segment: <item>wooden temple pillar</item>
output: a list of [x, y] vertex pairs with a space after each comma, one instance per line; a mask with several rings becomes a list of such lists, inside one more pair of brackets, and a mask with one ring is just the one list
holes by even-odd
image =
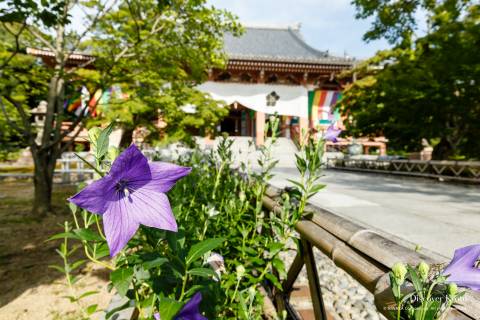
[[265, 125], [265, 113], [257, 111], [256, 114], [256, 136], [255, 134], [256, 142], [256, 146], [260, 146], [264, 145]]
[[[265, 113], [257, 111], [256, 112], [256, 126], [255, 138], [256, 146], [260, 146], [264, 145], [265, 141], [263, 140], [265, 140], [264, 136], [265, 136]], [[265, 83], [265, 73], [263, 69], [259, 71], [259, 76], [256, 82], [261, 84]]]

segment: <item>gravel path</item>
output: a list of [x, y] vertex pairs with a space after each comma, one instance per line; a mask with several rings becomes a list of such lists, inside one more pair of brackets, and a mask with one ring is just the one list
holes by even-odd
[[[354, 279], [344, 271], [336, 266], [329, 258], [317, 249], [313, 248], [316, 259], [317, 270], [324, 300], [325, 306], [329, 311], [333, 312], [338, 319], [347, 320], [383, 320], [386, 318], [378, 312], [374, 304], [374, 298], [372, 294]], [[300, 286], [304, 285], [308, 286], [308, 280], [305, 266], [294, 284]], [[287, 269], [293, 261], [295, 254], [293, 250], [288, 253], [283, 254], [282, 259], [286, 261]]]

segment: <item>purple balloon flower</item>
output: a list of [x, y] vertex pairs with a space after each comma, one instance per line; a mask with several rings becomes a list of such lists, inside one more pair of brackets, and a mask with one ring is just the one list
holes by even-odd
[[455, 250], [453, 259], [443, 272], [443, 274], [449, 276], [447, 280], [460, 286], [469, 288], [473, 290], [480, 291], [480, 270], [476, 265], [480, 256], [480, 245], [472, 245]]
[[177, 320], [209, 320], [201, 314], [199, 308], [202, 298], [201, 292], [197, 292], [183, 307], [180, 311], [175, 317], [174, 319]]
[[134, 235], [140, 224], [151, 227], [177, 232], [177, 225], [166, 194], [173, 186], [177, 180], [190, 173], [191, 168], [176, 165], [168, 163], [156, 162], [149, 163], [147, 159], [134, 144], [121, 153], [113, 163], [109, 173], [100, 179], [94, 182], [72, 197], [69, 200], [78, 206], [94, 213], [103, 215], [104, 230], [111, 256], [115, 256], [127, 243]]
[[343, 130], [338, 129], [335, 129], [333, 125], [328, 127], [323, 137], [324, 140], [328, 141], [337, 142], [337, 138], [341, 132]]
[[[209, 320], [201, 314], [199, 310], [199, 306], [201, 302], [202, 298], [201, 292], [197, 292], [182, 308], [178, 314], [174, 318], [174, 320]], [[154, 313], [154, 320], [160, 320], [161, 318], [159, 313]]]

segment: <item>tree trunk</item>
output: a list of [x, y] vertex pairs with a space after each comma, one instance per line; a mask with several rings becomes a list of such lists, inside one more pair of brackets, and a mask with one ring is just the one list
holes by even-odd
[[32, 155], [35, 163], [34, 170], [34, 193], [33, 214], [37, 217], [43, 217], [52, 212], [51, 200], [53, 181], [53, 173], [55, 166], [56, 159], [52, 162], [51, 155], [46, 152], [37, 153], [36, 151], [32, 151]]
[[133, 133], [134, 129], [130, 128], [125, 128], [121, 138], [120, 144], [120, 148], [126, 148], [130, 146], [133, 140], [132, 141]]

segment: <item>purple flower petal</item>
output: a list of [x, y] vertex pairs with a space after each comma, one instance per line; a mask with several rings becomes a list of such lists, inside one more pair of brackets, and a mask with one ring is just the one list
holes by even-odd
[[93, 213], [102, 214], [105, 212], [106, 206], [106, 199], [110, 199], [114, 196], [116, 192], [111, 177], [107, 176], [99, 180], [95, 181], [67, 200], [76, 205]]
[[156, 313], [153, 315], [155, 320], [160, 320], [160, 314], [158, 313]]
[[470, 288], [470, 289], [480, 291], [480, 270], [474, 265], [480, 256], [480, 245], [473, 245], [458, 249], [457, 249], [452, 260], [442, 273], [449, 276], [447, 280], [448, 281], [455, 283], [459, 286]]
[[148, 160], [141, 152], [136, 145], [132, 144], [120, 154], [117, 158], [113, 163], [111, 168], [109, 174], [112, 178], [116, 180], [121, 179], [132, 181], [148, 181], [151, 179], [151, 175], [150, 168], [148, 164]]
[[151, 176], [146, 179], [147, 181], [143, 180], [143, 177], [138, 177], [131, 181], [131, 186], [137, 188], [138, 184], [139, 185], [149, 190], [162, 192], [164, 193], [168, 192], [179, 179], [187, 175], [191, 172], [191, 168], [187, 167], [179, 166], [174, 164], [162, 162], [150, 162], [149, 165]]
[[201, 292], [197, 292], [183, 307], [177, 315], [176, 314], [175, 320], [209, 320], [201, 314], [199, 308], [202, 298]]
[[81, 207], [95, 213], [103, 214], [105, 233], [111, 256], [115, 256], [127, 243], [135, 233], [140, 224], [152, 227], [173, 231], [177, 231], [177, 225], [165, 192], [170, 190], [176, 181], [190, 172], [190, 168], [183, 167], [172, 164], [162, 163], [149, 164], [146, 158], [135, 145], [131, 145], [115, 160], [108, 175], [91, 184], [69, 200]]
[[132, 192], [125, 204], [125, 208], [127, 212], [134, 212], [133, 218], [136, 222], [146, 226], [177, 232], [177, 225], [169, 203], [168, 197], [164, 194], [159, 192], [152, 192], [141, 188]]
[[324, 140], [328, 141], [337, 142], [337, 138], [341, 132], [341, 130], [340, 129], [336, 129], [332, 126], [328, 127], [323, 137]]
[[[115, 256], [128, 242], [133, 236], [139, 227], [139, 223], [134, 218], [134, 213], [127, 210], [127, 203], [129, 202], [126, 197], [124, 197], [118, 201], [111, 201], [103, 217], [104, 230], [108, 245], [110, 249], [110, 253], [111, 257]], [[118, 196], [122, 198], [122, 195]]]

